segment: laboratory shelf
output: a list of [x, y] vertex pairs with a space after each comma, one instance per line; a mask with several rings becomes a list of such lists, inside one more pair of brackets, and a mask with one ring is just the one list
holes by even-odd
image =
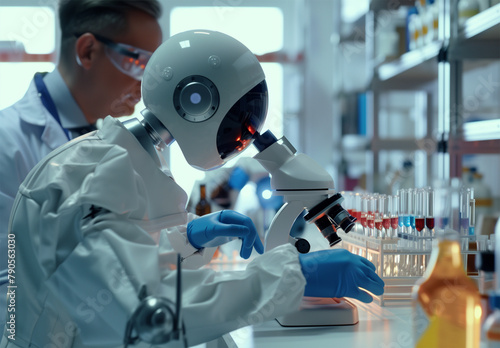
[[430, 138], [423, 138], [419, 139], [413, 138], [391, 139], [383, 138], [385, 139], [378, 138], [371, 141], [371, 150], [374, 151], [388, 150], [389, 151], [393, 150], [400, 151], [411, 151], [424, 150], [427, 152], [434, 152], [437, 148], [437, 142]]
[[[448, 55], [450, 59], [457, 60], [468, 59], [466, 60], [487, 59], [500, 59], [500, 3], [483, 11], [467, 20], [462, 27], [458, 28], [458, 34], [450, 43]], [[473, 64], [465, 67], [467, 70], [477, 67]]]
[[458, 36], [457, 39], [462, 41], [471, 39], [484, 40], [494, 40], [498, 42], [500, 41], [500, 4], [497, 4], [468, 19], [465, 23], [463, 27], [459, 28]]
[[421, 48], [405, 53], [399, 58], [393, 61], [379, 65], [376, 69], [376, 78], [373, 82], [373, 87], [385, 89], [393, 88], [404, 89], [414, 89], [418, 85], [436, 80], [438, 76], [438, 63], [437, 58], [443, 45], [441, 41], [435, 41]]
[[475, 141], [465, 141], [461, 139], [455, 139], [451, 138], [448, 143], [450, 153], [461, 154], [500, 154], [500, 140], [498, 139], [481, 140]]
[[[434, 81], [438, 76], [438, 57], [444, 46], [442, 41], [435, 41], [421, 48], [406, 53], [396, 60], [382, 64], [376, 67], [376, 78], [373, 87], [384, 88], [398, 87], [400, 89], [411, 89], [423, 83]], [[500, 3], [468, 19], [459, 30], [459, 34], [450, 44], [448, 51], [449, 58], [454, 59], [476, 58], [485, 59], [500, 59]], [[476, 67], [470, 66], [469, 69]]]

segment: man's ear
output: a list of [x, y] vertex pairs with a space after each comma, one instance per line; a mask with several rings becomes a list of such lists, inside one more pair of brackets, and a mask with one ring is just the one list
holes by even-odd
[[76, 55], [76, 59], [78, 64], [85, 69], [89, 69], [91, 66], [97, 55], [97, 50], [98, 48], [97, 41], [93, 34], [89, 33], [85, 33], [78, 38], [75, 44]]

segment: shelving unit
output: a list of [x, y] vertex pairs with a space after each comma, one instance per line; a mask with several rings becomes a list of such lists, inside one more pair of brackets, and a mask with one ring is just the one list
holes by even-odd
[[406, 53], [397, 60], [387, 63], [379, 65], [376, 69], [376, 77], [373, 83], [373, 88], [386, 89], [396, 88], [399, 89], [414, 89], [416, 85], [420, 85], [435, 80], [438, 76], [437, 61], [437, 57], [442, 48], [443, 44], [441, 41], [436, 41], [422, 48]]
[[[448, 79], [443, 79], [443, 85], [444, 93], [450, 92], [449, 107], [452, 112], [450, 116], [448, 148], [449, 156], [449, 177], [460, 177], [462, 170], [462, 159], [464, 154], [500, 154], [500, 137], [496, 131], [500, 131], [500, 110], [496, 113], [499, 119], [465, 123], [458, 107], [464, 104], [464, 99], [462, 92], [462, 77], [464, 72], [484, 65], [486, 60], [500, 60], [500, 3], [468, 19], [460, 29], [457, 23], [452, 23], [450, 34], [448, 56], [448, 67], [455, 75]], [[450, 0], [447, 0], [451, 12], [456, 11]], [[496, 94], [500, 96], [500, 89]]]
[[[380, 155], [382, 151], [391, 151], [420, 152], [420, 157], [425, 157], [420, 176], [427, 179], [434, 178], [445, 180], [462, 176], [463, 155], [477, 154], [500, 154], [500, 107], [489, 111], [496, 116], [481, 121], [470, 122], [465, 118], [464, 103], [468, 101], [463, 95], [463, 87], [470, 81], [464, 81], [465, 73], [477, 71], [500, 62], [500, 4], [495, 5], [466, 20], [463, 26], [458, 26], [458, 0], [440, 0], [439, 15], [439, 39], [423, 47], [403, 54], [397, 59], [376, 65], [373, 53], [375, 44], [374, 35], [366, 35], [366, 50], [368, 66], [372, 64], [372, 77], [366, 88], [369, 102], [367, 115], [368, 119], [367, 123], [372, 129], [372, 134], [367, 134], [371, 141], [369, 152], [367, 173], [368, 177], [367, 190], [374, 190], [375, 173], [380, 170]], [[412, 110], [415, 114], [422, 111], [417, 117], [421, 117], [425, 130], [413, 137], [387, 138], [380, 136], [381, 102], [386, 95], [397, 91], [422, 93], [426, 94], [420, 111]], [[379, 0], [372, 0], [370, 11], [364, 18], [372, 18], [364, 22], [364, 30], [371, 33], [376, 33], [377, 17], [381, 11], [385, 11], [391, 2]], [[484, 90], [493, 94], [491, 98], [500, 99], [500, 87], [497, 86], [498, 78], [488, 76], [483, 79], [491, 85], [481, 86]], [[403, 5], [410, 6], [416, 2], [411, 0]]]

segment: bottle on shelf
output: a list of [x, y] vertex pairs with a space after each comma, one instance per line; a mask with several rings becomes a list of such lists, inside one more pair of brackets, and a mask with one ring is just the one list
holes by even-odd
[[420, 16], [416, 7], [414, 7], [409, 9], [407, 20], [407, 50], [410, 51], [417, 49], [423, 46], [422, 24], [422, 20]]
[[474, 193], [476, 202], [476, 215], [488, 215], [492, 213], [493, 209], [493, 200], [490, 187], [484, 183], [483, 178], [483, 174], [479, 173], [474, 166], [471, 170], [472, 179], [471, 181], [471, 185], [474, 190]]
[[478, 0], [460, 0], [458, 3], [458, 20], [459, 26], [463, 26], [467, 20], [480, 12], [480, 5]]
[[466, 274], [463, 265], [458, 232], [451, 230], [438, 232], [438, 237], [434, 242], [430, 263], [427, 268], [424, 277], [419, 280], [412, 291], [414, 346], [418, 348], [448, 347], [461, 348], [479, 348], [481, 335], [481, 317], [482, 313], [480, 293], [477, 286]]
[[196, 204], [195, 211], [196, 215], [201, 216], [211, 213], [211, 206], [209, 202], [206, 197], [206, 185], [204, 184], [200, 184], [200, 199], [198, 203]]

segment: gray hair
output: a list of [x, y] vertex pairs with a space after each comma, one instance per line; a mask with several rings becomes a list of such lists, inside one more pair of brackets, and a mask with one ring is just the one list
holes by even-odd
[[126, 31], [127, 27], [127, 14], [131, 11], [136, 10], [144, 12], [158, 20], [161, 15], [161, 6], [158, 0], [60, 0], [59, 5], [59, 20], [61, 31], [61, 59], [69, 58], [73, 59], [74, 49], [75, 34], [82, 34], [86, 32], [91, 32], [111, 38], [122, 32]]

